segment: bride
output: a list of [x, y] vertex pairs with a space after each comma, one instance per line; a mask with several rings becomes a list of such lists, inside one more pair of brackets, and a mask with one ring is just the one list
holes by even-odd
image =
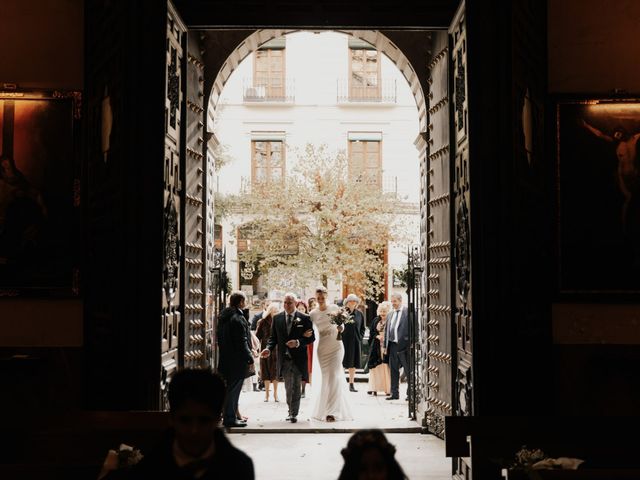
[[[317, 347], [313, 357], [316, 364], [313, 368], [314, 374], [314, 381], [312, 385], [314, 392], [315, 404], [312, 415], [314, 419], [332, 422], [339, 420], [352, 420], [351, 408], [347, 400], [349, 394], [347, 390], [347, 384], [342, 363], [344, 352], [343, 342], [337, 339], [338, 327], [332, 323], [329, 314], [338, 310], [336, 304], [326, 304], [327, 289], [319, 286], [316, 290], [316, 297], [318, 305], [310, 314], [313, 325], [317, 329], [316, 340]], [[316, 374], [318, 365], [320, 375]], [[340, 326], [340, 331], [344, 330], [344, 326]]]

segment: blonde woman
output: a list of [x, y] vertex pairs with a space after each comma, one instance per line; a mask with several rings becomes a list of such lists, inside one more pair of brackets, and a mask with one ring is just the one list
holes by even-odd
[[[277, 388], [278, 388], [277, 365], [277, 353], [275, 349], [268, 358], [260, 358], [260, 365], [261, 377], [265, 387], [265, 402], [269, 401], [270, 384], [273, 383], [273, 396], [275, 402], [279, 402]], [[275, 304], [270, 304], [266, 309], [263, 316], [258, 322], [256, 331], [256, 335], [260, 341], [260, 351], [264, 350], [271, 336], [274, 316], [279, 312], [279, 307]]]
[[384, 356], [382, 352], [384, 343], [384, 336], [386, 325], [387, 316], [392, 309], [392, 304], [388, 301], [381, 302], [377, 309], [377, 315], [372, 322], [369, 335], [370, 349], [368, 362], [369, 372], [368, 394], [377, 395], [378, 392], [390, 393], [390, 372], [388, 363], [383, 363]]

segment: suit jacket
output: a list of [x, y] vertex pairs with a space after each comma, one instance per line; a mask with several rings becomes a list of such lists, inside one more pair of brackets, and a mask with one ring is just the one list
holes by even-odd
[[[169, 430], [162, 437], [156, 446], [148, 452], [143, 452], [144, 458], [137, 464], [130, 468], [116, 470], [109, 473], [103, 480], [196, 480], [194, 474], [186, 467], [181, 468], [177, 466], [173, 453], [173, 442], [175, 437], [173, 430]], [[215, 454], [202, 462], [206, 469], [206, 473], [198, 480], [209, 480], [218, 479], [227, 472], [233, 472], [233, 480], [251, 480], [255, 478], [252, 459], [231, 444], [222, 431], [216, 430], [214, 438], [215, 444]]]
[[[409, 345], [409, 329], [408, 308], [403, 306], [401, 312], [397, 332], [397, 337], [398, 351], [403, 351], [407, 349]], [[385, 329], [385, 348], [388, 348], [388, 344], [391, 334], [391, 328], [392, 320], [395, 314], [395, 309], [387, 315], [387, 321]]]
[[[278, 350], [277, 367], [277, 376], [282, 377], [282, 365], [286, 352], [289, 352], [293, 361], [301, 373], [303, 381], [308, 381], [308, 372], [307, 345], [315, 342], [315, 333], [308, 338], [303, 336], [304, 332], [310, 329], [314, 330], [309, 316], [298, 311], [293, 314], [292, 324], [290, 333], [287, 333], [286, 320], [286, 312], [283, 311], [274, 316], [271, 335], [266, 348], [272, 351], [277, 346]], [[288, 348], [285, 343], [289, 340], [299, 340], [300, 344], [297, 348]]]

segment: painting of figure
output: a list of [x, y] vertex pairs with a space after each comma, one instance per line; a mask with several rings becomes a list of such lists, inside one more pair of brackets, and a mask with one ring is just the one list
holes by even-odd
[[76, 230], [77, 205], [74, 205], [74, 107], [72, 98], [59, 98], [38, 94], [0, 92], [0, 291], [18, 294], [37, 293], [43, 290], [70, 291], [72, 287], [73, 271], [77, 264], [73, 243]]
[[560, 102], [557, 109], [558, 143], [558, 197], [560, 286], [562, 291], [591, 292], [640, 292], [640, 143], [640, 103], [633, 101], [584, 100]]

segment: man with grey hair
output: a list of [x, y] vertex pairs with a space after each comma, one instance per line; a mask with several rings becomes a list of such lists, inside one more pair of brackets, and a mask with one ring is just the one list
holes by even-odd
[[272, 350], [277, 346], [278, 350], [277, 367], [277, 375], [284, 377], [286, 394], [289, 413], [287, 420], [296, 423], [300, 405], [302, 380], [309, 382], [308, 374], [307, 345], [316, 341], [310, 317], [296, 309], [297, 297], [292, 293], [286, 293], [283, 298], [284, 311], [276, 315], [273, 320], [271, 336], [266, 347], [261, 353], [261, 358], [268, 358]]
[[406, 377], [410, 379], [407, 351], [409, 347], [409, 327], [408, 312], [407, 308], [402, 306], [402, 295], [394, 292], [391, 296], [391, 303], [393, 308], [387, 316], [385, 331], [384, 346], [385, 353], [388, 354], [391, 379], [391, 394], [385, 400], [392, 400], [399, 399], [399, 385], [400, 375], [399, 370], [401, 365], [404, 370]]

